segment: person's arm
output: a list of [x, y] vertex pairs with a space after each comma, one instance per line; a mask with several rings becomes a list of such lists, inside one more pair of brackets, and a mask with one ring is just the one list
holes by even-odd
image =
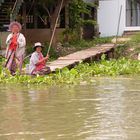
[[9, 34], [6, 40], [6, 45], [7, 45], [6, 49], [5, 58], [9, 57], [8, 56], [9, 45], [10, 45], [12, 38], [13, 37], [12, 34]]
[[9, 34], [6, 40], [6, 44], [7, 46], [10, 45], [12, 37], [12, 34]]
[[26, 40], [23, 34], [20, 33], [19, 36], [18, 40], [17, 40], [19, 48], [20, 47], [25, 47], [26, 45]]
[[48, 61], [49, 57], [50, 56], [47, 56], [37, 62], [36, 65], [36, 66], [42, 63], [43, 62], [44, 62]]

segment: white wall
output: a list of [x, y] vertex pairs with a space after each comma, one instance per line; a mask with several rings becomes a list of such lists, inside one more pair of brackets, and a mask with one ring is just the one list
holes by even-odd
[[126, 0], [100, 0], [99, 2], [98, 17], [99, 31], [101, 34], [100, 36], [104, 37], [107, 36], [115, 36], [117, 33], [118, 22], [120, 10], [121, 5], [123, 6], [120, 25], [119, 35], [122, 35], [124, 31], [125, 27], [126, 13], [126, 9], [125, 11], [126, 7], [125, 8], [126, 4]]

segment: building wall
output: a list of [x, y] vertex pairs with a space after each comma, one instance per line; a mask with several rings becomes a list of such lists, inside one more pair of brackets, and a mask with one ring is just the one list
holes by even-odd
[[[25, 35], [27, 39], [27, 41], [31, 43], [38, 42], [39, 41], [40, 42], [44, 42], [48, 41], [49, 43], [51, 36], [51, 34], [50, 29], [26, 29], [26, 34]], [[60, 40], [61, 35], [64, 30], [65, 29], [60, 28], [62, 29], [56, 29], [55, 35], [56, 37], [54, 39], [56, 42]]]
[[[36, 42], [38, 42], [38, 41], [43, 43], [47, 41], [48, 43], [50, 40], [51, 34], [50, 29], [27, 29], [25, 34], [23, 31], [24, 36], [25, 35], [27, 43], [32, 43], [32, 44]], [[2, 48], [6, 48], [5, 42], [7, 37], [9, 33], [10, 32], [0, 32], [0, 38], [2, 41]], [[56, 37], [54, 39], [55, 42], [59, 41], [62, 33], [64, 30], [65, 29], [56, 29]]]
[[119, 35], [122, 35], [125, 29], [126, 17], [126, 0], [102, 0], [100, 1], [99, 2], [98, 17], [98, 21], [100, 36], [104, 37], [107, 36], [115, 36], [117, 33], [118, 22], [120, 10], [121, 5], [122, 5], [122, 9], [121, 20], [120, 24]]

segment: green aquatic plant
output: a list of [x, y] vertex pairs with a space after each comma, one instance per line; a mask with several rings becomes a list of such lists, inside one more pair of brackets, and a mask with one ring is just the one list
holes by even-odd
[[8, 71], [0, 67], [0, 83], [13, 83], [18, 84], [16, 83], [23, 84], [34, 84], [38, 85], [43, 84], [51, 85], [66, 84], [79, 84], [84, 81], [86, 81], [86, 83], [90, 83], [92, 82], [94, 77], [96, 76], [100, 77], [107, 76], [111, 76], [130, 75], [135, 75], [140, 74], [140, 61], [136, 60], [129, 59], [123, 58], [117, 59], [119, 60], [113, 59], [109, 60], [105, 60], [105, 55], [103, 55], [101, 59], [101, 61], [90, 63], [92, 64], [86, 63], [81, 63], [74, 68], [73, 67], [70, 71], [68, 68], [65, 68], [61, 70], [58, 69], [56, 72], [45, 76], [38, 76], [34, 77], [27, 75], [19, 75], [19, 73], [18, 72], [16, 76], [11, 76]]

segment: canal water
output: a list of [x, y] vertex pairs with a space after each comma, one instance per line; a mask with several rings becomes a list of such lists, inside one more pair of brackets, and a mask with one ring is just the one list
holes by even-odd
[[57, 87], [57, 86], [48, 87], [44, 85], [45, 86], [23, 86], [13, 85], [9, 86], [4, 85], [0, 85], [0, 140], [140, 140], [140, 77], [130, 78], [123, 78], [101, 78], [93, 79], [94, 81], [92, 85], [86, 85], [85, 83], [81, 83], [81, 85], [75, 86], [71, 86], [65, 85]]

